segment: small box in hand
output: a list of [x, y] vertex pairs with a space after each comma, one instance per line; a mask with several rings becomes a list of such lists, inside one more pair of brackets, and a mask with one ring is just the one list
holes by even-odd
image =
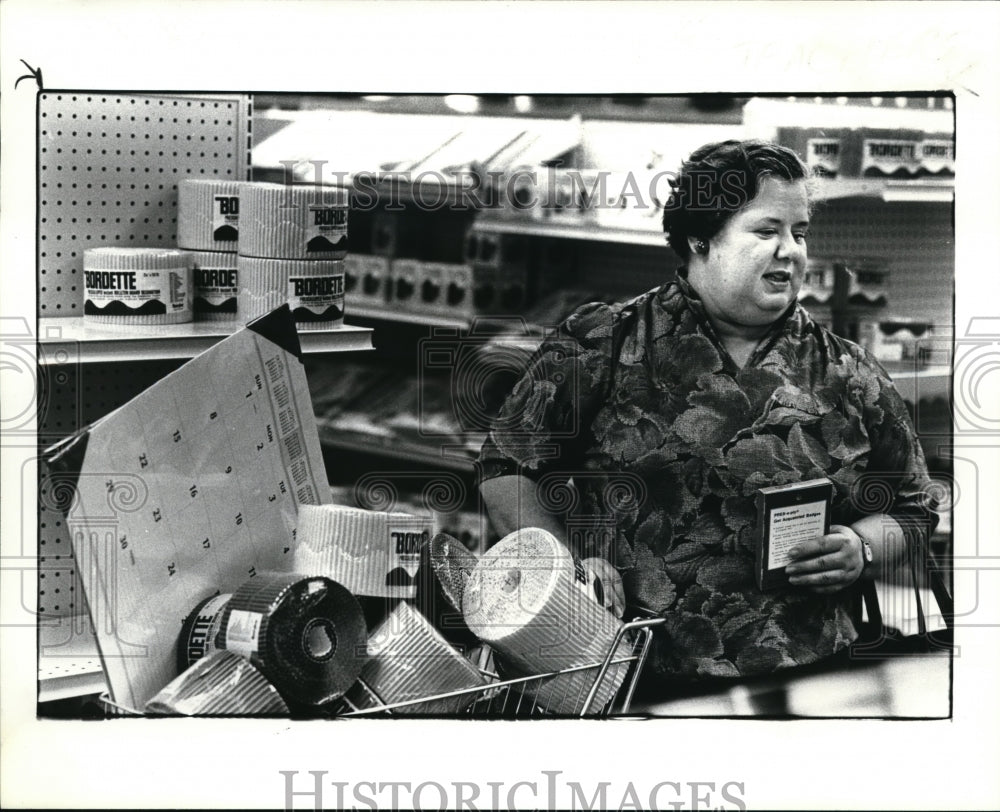
[[796, 483], [759, 489], [756, 496], [757, 515], [757, 536], [755, 570], [757, 585], [763, 592], [787, 585], [788, 579], [785, 567], [792, 561], [787, 552], [797, 544], [829, 533], [833, 486], [829, 479], [822, 478]]

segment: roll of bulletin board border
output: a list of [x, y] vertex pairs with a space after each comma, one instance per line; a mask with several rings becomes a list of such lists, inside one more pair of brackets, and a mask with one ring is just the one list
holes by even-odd
[[192, 251], [193, 305], [194, 321], [213, 321], [232, 322], [238, 320], [237, 305], [239, 289], [237, 254], [217, 251]]
[[267, 259], [238, 256], [239, 295], [237, 304], [240, 321], [246, 322], [265, 314], [287, 302], [299, 330], [336, 328], [344, 324], [344, 262], [340, 260], [315, 261]]
[[409, 514], [371, 511], [334, 505], [299, 505], [297, 543], [292, 565], [299, 572], [313, 572], [336, 580], [356, 595], [391, 598], [415, 598], [421, 546], [429, 541], [433, 534], [433, 519]]
[[172, 681], [146, 704], [145, 711], [149, 715], [218, 716], [286, 716], [291, 712], [277, 690], [249, 660], [228, 651], [216, 651], [197, 662]]
[[[369, 659], [362, 670], [361, 680], [346, 696], [359, 709], [412, 701], [424, 697], [482, 687], [487, 683], [480, 672], [442, 637], [419, 612], [407, 603], [401, 602], [368, 639]], [[456, 714], [468, 707], [477, 697], [477, 690], [457, 696], [405, 705], [391, 711], [400, 714]]]
[[192, 178], [180, 180], [178, 187], [177, 245], [184, 249], [198, 251], [236, 252], [238, 246], [239, 224], [239, 189], [243, 182], [231, 180]]
[[177, 669], [180, 674], [200, 659], [209, 655], [218, 649], [216, 639], [221, 626], [224, 610], [232, 595], [228, 593], [208, 597], [198, 603], [183, 622], [177, 649]]
[[245, 183], [240, 188], [240, 229], [237, 253], [247, 257], [290, 259], [343, 259], [347, 252], [349, 193], [345, 187], [264, 183]]
[[[535, 528], [526, 528], [507, 535], [481, 557], [464, 591], [462, 602], [466, 624], [482, 640], [494, 648], [519, 676], [556, 672], [579, 666], [595, 666], [602, 663], [623, 623], [595, 600], [591, 574], [575, 556], [549, 532]], [[541, 683], [535, 690], [535, 699], [550, 713], [562, 715], [579, 714], [600, 670], [596, 667], [564, 674]], [[610, 667], [588, 712], [598, 713], [615, 696], [627, 673], [628, 663]], [[624, 657], [632, 653], [623, 639], [616, 654]]]
[[98, 323], [132, 325], [174, 324], [192, 321], [191, 258], [189, 252], [166, 248], [139, 248], [109, 246], [85, 249], [83, 260], [84, 284], [84, 321]]
[[309, 705], [320, 705], [342, 696], [359, 676], [365, 660], [366, 626], [360, 604], [346, 588], [328, 578], [286, 574], [262, 573], [248, 580], [236, 591], [226, 605], [217, 641], [221, 648], [247, 658], [271, 681], [287, 701]]

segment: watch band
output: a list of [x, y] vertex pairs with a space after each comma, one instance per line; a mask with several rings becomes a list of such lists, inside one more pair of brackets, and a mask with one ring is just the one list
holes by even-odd
[[859, 539], [861, 543], [862, 561], [862, 574], [868, 571], [873, 561], [873, 550], [871, 544], [863, 537], [859, 535]]

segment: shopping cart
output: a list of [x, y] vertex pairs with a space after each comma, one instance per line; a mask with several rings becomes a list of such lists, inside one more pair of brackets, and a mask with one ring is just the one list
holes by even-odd
[[[339, 717], [402, 716], [408, 714], [513, 719], [556, 716], [601, 717], [627, 713], [648, 654], [654, 628], [665, 623], [664, 618], [642, 618], [623, 624], [602, 661], [546, 673], [504, 679], [496, 670], [500, 662], [488, 647], [479, 661], [479, 671], [489, 683], [483, 687], [476, 687], [423, 696], [399, 702], [386, 702], [363, 680], [358, 681], [354, 700], [342, 698], [332, 714]], [[572, 712], [552, 712], [552, 708], [573, 708]]]
[[[483, 647], [478, 669], [487, 682], [485, 686], [427, 695], [401, 702], [387, 703], [362, 679], [355, 684], [354, 701], [344, 696], [316, 714], [328, 718], [424, 715], [493, 719], [543, 718], [556, 716], [603, 717], [627, 713], [648, 654], [654, 629], [665, 622], [663, 618], [643, 618], [622, 624], [602, 661], [530, 676], [504, 678], [498, 672], [501, 662], [489, 647]], [[115, 703], [106, 692], [99, 698], [106, 716], [143, 716], [141, 712]], [[572, 714], [553, 713], [551, 708], [573, 708]]]

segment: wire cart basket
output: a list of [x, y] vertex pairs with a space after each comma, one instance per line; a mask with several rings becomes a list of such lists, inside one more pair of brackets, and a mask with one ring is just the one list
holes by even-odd
[[541, 718], [557, 716], [602, 717], [627, 713], [650, 648], [654, 628], [665, 623], [664, 618], [642, 618], [623, 624], [602, 661], [546, 673], [505, 679], [496, 672], [496, 660], [488, 647], [480, 661], [480, 672], [488, 682], [486, 686], [444, 692], [399, 702], [386, 702], [362, 679], [358, 684], [368, 701], [362, 706], [344, 697], [333, 714], [339, 717], [367, 717], [411, 714], [503, 719]]

